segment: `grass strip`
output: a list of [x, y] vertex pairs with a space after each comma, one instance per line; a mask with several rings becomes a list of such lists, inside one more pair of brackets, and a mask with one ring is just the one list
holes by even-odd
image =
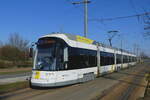
[[0, 94], [2, 94], [14, 91], [25, 88], [29, 87], [29, 82], [27, 81], [22, 81], [24, 82], [19, 82], [11, 83], [3, 85], [0, 85]]

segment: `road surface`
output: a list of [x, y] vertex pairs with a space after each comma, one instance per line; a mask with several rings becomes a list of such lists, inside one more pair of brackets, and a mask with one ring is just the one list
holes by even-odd
[[[121, 100], [121, 98], [126, 98], [126, 100], [128, 100], [131, 95], [132, 94], [137, 97], [142, 96], [140, 95], [144, 93], [144, 90], [139, 93], [133, 92], [134, 91], [138, 88], [137, 87], [141, 87], [145, 88], [146, 86], [146, 84], [141, 84], [141, 83], [144, 78], [145, 71], [146, 73], [150, 68], [150, 63], [147, 62], [146, 64], [138, 65], [136, 67], [132, 67], [128, 69], [122, 70], [116, 73], [109, 74], [95, 79], [95, 80], [80, 84], [77, 84], [65, 87], [59, 88], [41, 89], [33, 89], [27, 88], [13, 92], [14, 93], [9, 93], [1, 95], [0, 94], [0, 99], [5, 100], [101, 100], [99, 99], [106, 100], [114, 100], [111, 98], [116, 97], [118, 98], [115, 100]], [[135, 79], [135, 75], [136, 77], [140, 77], [139, 80], [141, 81], [136, 81]], [[130, 87], [133, 88], [130, 92]], [[131, 85], [135, 86], [134, 89]], [[129, 95], [127, 92], [124, 91], [129, 91]], [[136, 82], [138, 83], [134, 83], [135, 82]], [[124, 93], [126, 94], [121, 94]]]
[[17, 82], [24, 81], [26, 80], [26, 78], [30, 77], [31, 73], [32, 72], [27, 72], [25, 73], [16, 74], [4, 75], [0, 75], [0, 85], [5, 84]]

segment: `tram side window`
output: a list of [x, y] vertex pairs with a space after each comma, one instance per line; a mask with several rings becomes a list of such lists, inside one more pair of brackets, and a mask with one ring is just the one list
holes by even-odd
[[133, 57], [135, 63], [137, 60], [137, 58], [135, 57]]
[[132, 57], [132, 62], [134, 62], [134, 57]]
[[129, 62], [132, 62], [132, 58], [133, 57], [129, 56]]
[[134, 62], [134, 57], [132, 57], [132, 62]]
[[128, 63], [128, 56], [124, 55], [123, 58], [123, 63]]
[[130, 64], [131, 60], [130, 56], [128, 56], [128, 57], [128, 61]]
[[132, 55], [131, 58], [131, 62], [134, 62], [133, 59]]
[[130, 62], [132, 62], [132, 56], [128, 56], [130, 57]]
[[131, 62], [131, 59], [129, 55], [128, 58], [128, 62]]
[[123, 63], [126, 63], [126, 56], [123, 56]]
[[137, 61], [138, 60], [135, 56], [135, 61]]
[[122, 55], [118, 54], [116, 56], [116, 64], [121, 64]]
[[101, 50], [100, 55], [101, 59], [100, 57], [101, 62], [100, 60], [101, 66], [110, 65], [114, 64], [114, 54], [113, 53], [103, 52]]
[[92, 50], [83, 49], [79, 48], [74, 48], [70, 47], [69, 50], [69, 56], [68, 69], [77, 69], [84, 68], [93, 67], [97, 66], [97, 58], [96, 55], [97, 57], [97, 52]]
[[136, 57], [132, 58], [134, 59], [134, 62], [136, 62]]

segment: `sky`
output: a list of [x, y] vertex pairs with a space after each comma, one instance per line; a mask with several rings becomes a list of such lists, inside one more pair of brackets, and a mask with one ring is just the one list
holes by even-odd
[[[54, 32], [60, 32], [74, 34], [83, 36], [83, 28], [84, 30], [83, 23], [84, 21], [83, 4], [76, 5], [72, 5], [71, 2], [80, 1], [83, 0], [0, 0], [0, 41], [7, 42], [9, 35], [13, 33], [17, 33], [24, 38], [32, 42], [36, 41], [41, 36]], [[89, 18], [88, 27], [88, 38], [101, 42], [105, 44], [109, 44], [108, 41], [108, 31], [114, 30], [118, 30], [118, 35], [113, 38], [112, 42], [113, 46], [120, 48], [121, 46], [121, 38], [123, 45], [123, 49], [125, 49], [133, 52], [134, 45], [137, 44], [140, 48], [140, 50], [145, 52], [146, 54], [150, 55], [150, 38], [145, 38], [143, 35], [143, 30], [144, 26], [142, 18], [136, 18], [138, 17], [132, 18], [122, 19], [109, 21], [99, 22], [89, 20], [91, 19], [114, 18], [114, 17], [127, 16], [144, 13], [144, 9], [145, 10], [150, 13], [150, 0], [91, 0], [91, 2], [88, 6], [88, 20]]]

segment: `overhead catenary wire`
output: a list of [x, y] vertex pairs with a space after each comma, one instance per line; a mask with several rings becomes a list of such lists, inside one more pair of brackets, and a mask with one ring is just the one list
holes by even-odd
[[117, 17], [109, 18], [103, 18], [101, 19], [97, 18], [93, 19], [89, 19], [89, 21], [98, 21], [98, 22], [111, 21], [115, 20], [126, 19], [135, 17], [139, 17], [138, 18], [142, 16], [145, 16], [150, 15], [150, 12], [146, 12], [144, 13], [138, 14], [126, 16]]

